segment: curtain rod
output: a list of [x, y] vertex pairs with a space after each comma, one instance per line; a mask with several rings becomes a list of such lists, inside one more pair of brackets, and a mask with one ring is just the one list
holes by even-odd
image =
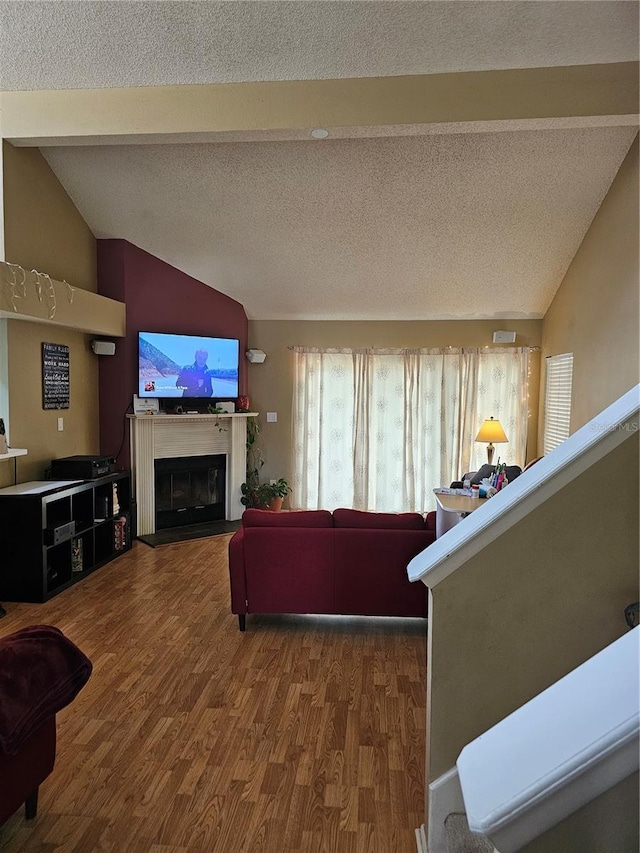
[[[492, 349], [495, 347], [487, 345], [478, 347], [448, 345], [444, 347], [397, 347], [364, 347], [352, 348], [346, 347], [342, 348], [338, 347], [325, 347], [324, 349], [359, 349], [357, 350], [368, 349], [372, 350], [379, 349], [406, 349], [410, 350], [421, 349], [454, 349], [467, 350]], [[511, 347], [497, 347], [498, 350], [518, 349], [530, 351], [540, 351], [541, 347], [537, 345], [535, 346]], [[287, 350], [302, 349], [323, 349], [322, 347], [314, 347], [298, 345], [288, 345]]]

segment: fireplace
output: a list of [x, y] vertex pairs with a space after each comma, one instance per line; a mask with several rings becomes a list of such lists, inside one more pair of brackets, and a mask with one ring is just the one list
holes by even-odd
[[155, 490], [156, 530], [216, 520], [225, 519], [225, 492], [226, 458], [225, 454], [157, 459], [154, 462], [155, 476]]
[[[244, 507], [241, 502], [241, 485], [246, 477], [246, 417], [256, 417], [255, 413], [230, 413], [226, 414], [169, 415], [159, 414], [151, 416], [137, 414], [129, 415], [131, 430], [131, 459], [137, 508], [137, 535], [153, 534], [156, 530], [156, 478], [158, 461], [172, 464], [177, 460], [187, 458], [191, 461], [202, 457], [223, 456], [226, 468], [215, 476], [224, 480], [224, 493], [215, 502], [223, 501], [222, 515], [216, 517], [231, 521], [241, 518]], [[186, 522], [187, 513], [180, 512], [179, 521], [171, 522], [181, 525], [202, 520], [202, 515], [197, 515], [194, 521]], [[200, 498], [201, 490], [196, 490], [196, 503], [189, 506], [207, 506]], [[165, 486], [162, 492], [162, 504], [166, 507]], [[187, 505], [184, 500], [175, 510], [182, 510]], [[173, 511], [171, 505], [161, 512]], [[176, 471], [178, 477], [185, 469]], [[169, 466], [160, 473], [172, 470]], [[209, 487], [209, 479], [207, 474], [207, 491]]]

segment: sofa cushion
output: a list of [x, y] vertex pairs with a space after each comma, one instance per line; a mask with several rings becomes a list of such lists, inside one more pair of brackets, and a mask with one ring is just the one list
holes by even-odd
[[244, 527], [289, 527], [312, 528], [333, 528], [333, 520], [330, 512], [326, 510], [317, 510], [286, 512], [275, 512], [267, 510], [253, 509], [248, 509], [243, 512], [242, 521]]
[[525, 466], [522, 470], [522, 472], [526, 471], [542, 459], [544, 458], [544, 456], [540, 456], [540, 457], [535, 458], [525, 465]]
[[435, 541], [435, 533], [427, 530], [393, 530], [351, 529], [334, 529], [335, 593], [336, 611], [345, 614], [400, 616], [427, 616], [427, 591], [423, 584], [410, 582], [407, 576], [407, 566], [411, 559]]
[[425, 519], [418, 513], [384, 513], [370, 512], [341, 508], [333, 511], [333, 526], [338, 528], [421, 530], [425, 530]]
[[336, 531], [332, 529], [278, 528], [244, 528], [244, 572], [246, 580], [246, 606], [239, 612], [260, 613], [335, 613], [334, 574], [334, 536]]

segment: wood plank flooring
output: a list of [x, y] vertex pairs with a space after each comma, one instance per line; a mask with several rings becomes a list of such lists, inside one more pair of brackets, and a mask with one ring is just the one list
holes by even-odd
[[9, 615], [0, 622], [0, 636], [30, 624], [57, 624], [90, 658], [95, 666], [91, 680], [71, 705], [58, 714], [58, 754], [54, 771], [41, 787], [38, 817], [27, 824], [21, 810], [0, 829], [0, 849], [5, 853], [247, 853], [415, 853], [415, 830], [424, 820], [424, 748], [426, 677], [426, 621], [336, 617], [248, 616], [246, 633], [240, 633], [230, 610], [226, 536], [152, 549], [137, 541], [131, 551], [51, 601], [41, 605], [4, 603]]

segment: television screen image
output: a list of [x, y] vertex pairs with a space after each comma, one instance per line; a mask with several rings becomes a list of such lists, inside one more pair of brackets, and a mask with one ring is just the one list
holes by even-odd
[[146, 332], [139, 332], [139, 397], [170, 398], [184, 397], [189, 398], [203, 397], [207, 398], [230, 399], [238, 396], [239, 341], [234, 339]]

